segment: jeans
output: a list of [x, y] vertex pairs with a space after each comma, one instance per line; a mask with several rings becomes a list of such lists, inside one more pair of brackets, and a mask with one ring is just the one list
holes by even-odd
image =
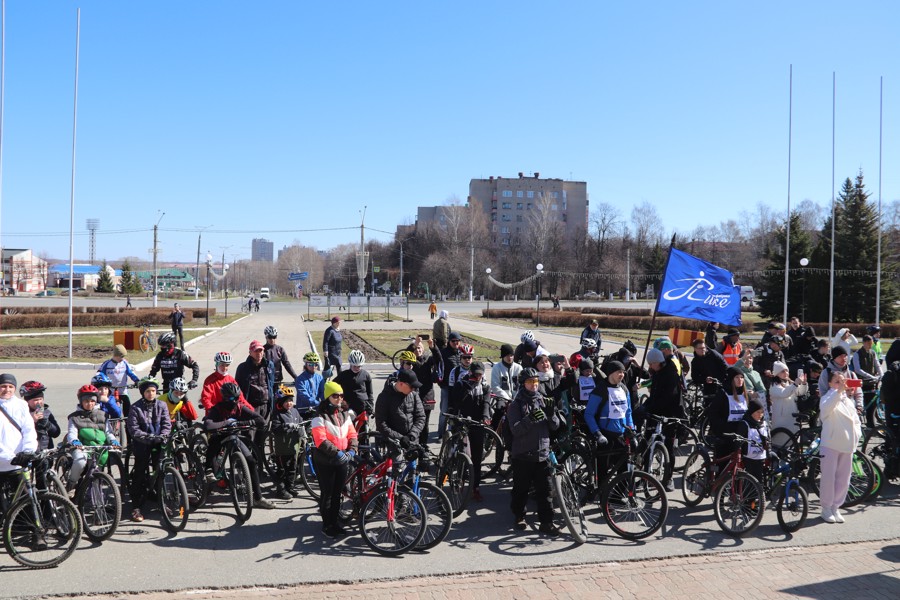
[[450, 390], [449, 387], [442, 387], [441, 389], [440, 411], [438, 421], [438, 438], [443, 438], [446, 428], [446, 417], [443, 415], [449, 410], [449, 394]]

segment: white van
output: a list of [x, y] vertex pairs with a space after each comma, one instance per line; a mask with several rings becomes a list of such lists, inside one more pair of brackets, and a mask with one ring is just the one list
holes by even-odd
[[755, 292], [752, 286], [740, 286], [740, 290], [741, 302], [753, 303], [755, 300]]
[[264, 287], [260, 289], [260, 299], [269, 299], [269, 288], [265, 287]]

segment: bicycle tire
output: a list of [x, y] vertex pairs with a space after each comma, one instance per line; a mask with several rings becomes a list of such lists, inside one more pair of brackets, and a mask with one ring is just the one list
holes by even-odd
[[426, 510], [421, 500], [411, 491], [400, 486], [396, 486], [391, 493], [388, 484], [384, 484], [375, 490], [361, 508], [358, 521], [360, 532], [366, 544], [376, 552], [385, 556], [398, 556], [416, 547], [423, 537], [426, 527]]
[[167, 465], [159, 475], [158, 484], [158, 501], [164, 527], [171, 532], [176, 533], [184, 529], [186, 525], [190, 511], [190, 503], [186, 484], [179, 471], [173, 465]]
[[[3, 526], [3, 543], [10, 557], [21, 565], [30, 568], [48, 568], [57, 566], [67, 559], [75, 550], [79, 542], [81, 534], [81, 518], [76, 507], [67, 497], [52, 493], [37, 494], [36, 498], [39, 514], [36, 519], [31, 496], [21, 497], [7, 512]], [[35, 541], [38, 537], [46, 544], [46, 548], [37, 548]]]
[[482, 462], [481, 467], [481, 475], [482, 479], [487, 477], [496, 475], [502, 468], [505, 456], [505, 451], [501, 437], [496, 431], [488, 427], [484, 427], [484, 445]]
[[880, 494], [884, 481], [884, 475], [882, 470], [877, 463], [869, 459], [869, 462], [873, 469], [874, 480], [872, 489], [864, 501], [874, 501]]
[[139, 337], [139, 342], [138, 347], [141, 352], [145, 353], [151, 350], [150, 338], [147, 333], [142, 333]]
[[687, 460], [683, 469], [682, 486], [682, 492], [686, 506], [693, 507], [699, 505], [709, 493], [712, 463], [706, 453], [698, 449]]
[[585, 543], [588, 537], [587, 522], [575, 487], [564, 470], [557, 470], [551, 479], [554, 497], [562, 520], [576, 544], [580, 545]]
[[579, 504], [583, 506], [592, 499], [595, 493], [594, 476], [594, 470], [593, 466], [594, 459], [592, 455], [580, 449], [574, 449], [558, 458], [558, 462], [562, 465], [574, 487], [578, 495]]
[[463, 452], [458, 452], [439, 467], [437, 480], [439, 487], [444, 490], [451, 502], [454, 518], [459, 516], [465, 509], [471, 497], [473, 490], [472, 484], [473, 480], [473, 467], [471, 459]]
[[776, 506], [776, 511], [779, 524], [783, 531], [787, 533], [794, 533], [802, 527], [808, 515], [808, 509], [809, 503], [808, 494], [797, 479], [790, 479], [782, 488]]
[[453, 510], [451, 502], [445, 493], [433, 483], [420, 481], [418, 485], [417, 495], [421, 501], [426, 511], [426, 523], [424, 535], [416, 546], [416, 550], [427, 550], [436, 546], [446, 538], [451, 529], [453, 521]]
[[764, 490], [758, 480], [750, 474], [744, 471], [738, 471], [731, 477], [726, 479], [717, 489], [714, 500], [714, 512], [716, 520], [723, 531], [735, 537], [742, 537], [752, 532], [759, 524], [762, 518], [765, 506]]
[[58, 475], [63, 481], [67, 481], [69, 472], [73, 462], [72, 455], [68, 454], [61, 454], [57, 459], [54, 465], [54, 469]]
[[687, 459], [700, 446], [700, 442], [699, 438], [694, 430], [682, 424], [679, 424], [674, 449], [673, 472], [682, 473]]
[[49, 492], [58, 494], [64, 497], [67, 497], [67, 492], [65, 484], [55, 470], [48, 469], [46, 476], [48, 480], [47, 485]]
[[701, 442], [705, 444], [710, 445], [711, 440], [710, 439], [710, 420], [708, 415], [704, 415], [697, 427], [697, 431], [698, 437]]
[[312, 446], [308, 445], [305, 449], [302, 455], [302, 463], [298, 470], [300, 479], [303, 486], [309, 494], [312, 499], [316, 501], [320, 500], [320, 488], [315, 469], [312, 453]]
[[251, 516], [254, 501], [252, 487], [252, 480], [248, 464], [242, 453], [237, 450], [233, 450], [229, 453], [228, 480], [229, 493], [235, 509], [238, 520], [242, 523], [246, 522]]
[[662, 442], [653, 444], [648, 449], [644, 457], [645, 464], [641, 470], [648, 473], [658, 480], [662, 481], [666, 480], [672, 476], [672, 471], [669, 460], [669, 454], [667, 449]]
[[866, 456], [874, 463], [880, 467], [883, 474], [885, 469], [887, 460], [890, 455], [892, 450], [889, 440], [891, 439], [884, 426], [878, 426], [867, 431], [862, 442], [861, 449]]
[[83, 478], [76, 494], [76, 504], [82, 517], [84, 534], [94, 542], [102, 542], [110, 538], [115, 532], [121, 520], [121, 498], [119, 490], [113, 478], [108, 474], [98, 470], [93, 472], [89, 477]]
[[400, 354], [407, 351], [406, 347], [396, 351], [392, 356], [391, 361], [393, 366], [395, 370], [399, 370], [401, 367], [399, 358]]
[[666, 521], [668, 510], [668, 502], [662, 482], [645, 472], [636, 470], [635, 471], [619, 473], [605, 486], [601, 502], [602, 513], [608, 525], [616, 534], [625, 539], [634, 540], [646, 538], [660, 529]]
[[174, 464], [184, 480], [188, 493], [189, 503], [191, 512], [201, 507], [206, 503], [209, 489], [204, 466], [198, 457], [187, 449], [182, 447], [177, 449], [174, 454]]
[[844, 508], [854, 506], [868, 499], [873, 492], [875, 483], [874, 467], [869, 459], [861, 452], [858, 450], [853, 454], [850, 478], [850, 485], [848, 491], [846, 500], [842, 506]]

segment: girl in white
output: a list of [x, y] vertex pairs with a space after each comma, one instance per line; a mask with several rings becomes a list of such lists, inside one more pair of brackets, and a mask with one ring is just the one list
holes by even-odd
[[820, 452], [821, 460], [820, 499], [822, 510], [821, 518], [828, 523], [843, 523], [844, 519], [839, 510], [846, 498], [850, 479], [852, 457], [861, 436], [861, 423], [855, 402], [846, 394], [845, 376], [839, 372], [833, 372], [829, 381], [829, 388], [820, 401], [820, 417], [822, 425]]
[[777, 360], [772, 367], [774, 379], [769, 391], [769, 396], [771, 403], [771, 423], [772, 429], [779, 428], [786, 428], [792, 432], [797, 430], [796, 418], [792, 415], [798, 411], [797, 400], [798, 396], [804, 395], [808, 392], [808, 387], [805, 374], [799, 375], [794, 382], [790, 381], [788, 365]]
[[847, 356], [852, 356], [853, 352], [852, 347], [858, 344], [857, 338], [850, 332], [849, 328], [840, 328], [831, 341], [832, 348], [839, 346], [843, 347], [847, 352]]

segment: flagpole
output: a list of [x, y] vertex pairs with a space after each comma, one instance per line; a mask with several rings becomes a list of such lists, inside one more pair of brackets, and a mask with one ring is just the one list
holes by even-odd
[[789, 73], [789, 128], [788, 161], [788, 171], [787, 214], [786, 236], [785, 251], [785, 271], [784, 288], [783, 311], [783, 322], [788, 323], [788, 297], [789, 293], [790, 247], [791, 223], [790, 193], [791, 189], [791, 161], [792, 139], [792, 64]]
[[880, 325], [880, 307], [881, 285], [881, 254], [882, 232], [882, 143], [883, 121], [883, 75], [880, 79], [879, 125], [879, 171], [878, 194], [878, 236], [877, 253], [875, 319], [873, 324]]
[[652, 337], [662, 292], [662, 287], [665, 280], [665, 275], [667, 271], [671, 255], [671, 251], [674, 246], [677, 234], [673, 234], [666, 260], [662, 273], [659, 290], [651, 320], [650, 328], [645, 345], [645, 351], [640, 364], [640, 368], [643, 369], [645, 362], [647, 353], [649, 350], [651, 337]]
[[831, 214], [832, 222], [831, 226], [830, 271], [829, 296], [829, 338], [833, 338], [833, 320], [835, 264], [835, 219], [836, 215], [835, 198], [835, 123], [836, 101], [836, 75], [833, 71], [833, 102], [832, 125], [832, 197]]

